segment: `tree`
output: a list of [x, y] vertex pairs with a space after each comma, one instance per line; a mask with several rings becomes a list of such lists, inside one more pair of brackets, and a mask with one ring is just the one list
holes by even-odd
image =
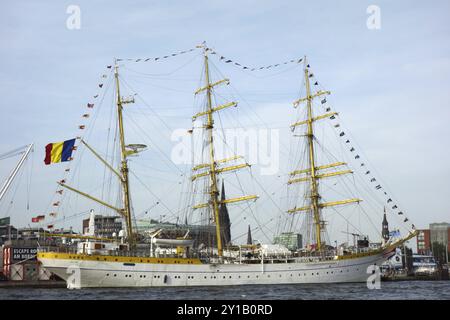
[[409, 275], [413, 274], [414, 270], [413, 269], [413, 264], [412, 249], [405, 246], [404, 245], [401, 249], [402, 257], [402, 263], [403, 267], [407, 272], [408, 276]]
[[433, 255], [436, 260], [438, 264], [442, 265], [447, 263], [446, 258], [447, 260], [447, 251], [446, 253], [447, 248], [442, 243], [436, 242], [432, 242], [431, 247]]

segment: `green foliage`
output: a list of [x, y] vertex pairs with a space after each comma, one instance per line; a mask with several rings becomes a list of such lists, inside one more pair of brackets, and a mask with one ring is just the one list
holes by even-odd
[[447, 254], [446, 250], [447, 250], [446, 246], [438, 242], [433, 242], [431, 246], [432, 251], [433, 255], [439, 264], [443, 264], [447, 263], [446, 258], [447, 260]]

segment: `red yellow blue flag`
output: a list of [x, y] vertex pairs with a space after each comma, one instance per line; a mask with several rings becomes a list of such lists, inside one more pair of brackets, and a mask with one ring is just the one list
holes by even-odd
[[63, 162], [72, 160], [72, 152], [74, 149], [75, 139], [70, 139], [72, 140], [68, 140], [61, 142], [55, 143], [51, 143], [47, 144], [45, 148], [46, 154], [44, 161], [46, 165], [53, 163]]

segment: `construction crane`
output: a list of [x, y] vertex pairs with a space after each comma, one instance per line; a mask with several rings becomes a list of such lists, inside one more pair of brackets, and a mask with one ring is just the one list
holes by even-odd
[[2, 155], [0, 155], [0, 160], [1, 160], [12, 157], [17, 155], [22, 154], [22, 156], [19, 161], [10, 174], [4, 183], [0, 190], [0, 202], [5, 195], [14, 179], [21, 168], [25, 162], [25, 161], [30, 153], [33, 149], [34, 144], [32, 142], [32, 144], [13, 150]]
[[357, 247], [357, 237], [358, 239], [362, 236], [360, 234], [354, 233], [343, 231], [341, 231], [342, 233], [352, 235], [353, 237], [353, 244], [356, 249], [357, 249], [358, 245]]

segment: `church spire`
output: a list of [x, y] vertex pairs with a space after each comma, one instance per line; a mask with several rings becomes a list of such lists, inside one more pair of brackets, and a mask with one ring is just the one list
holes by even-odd
[[386, 215], [386, 211], [384, 207], [384, 215], [382, 225], [382, 237], [384, 241], [388, 241], [389, 239], [389, 232], [388, 223]]
[[221, 234], [222, 242], [225, 246], [226, 245], [231, 243], [231, 225], [228, 210], [224, 201], [226, 198], [225, 193], [224, 180], [222, 180], [221, 199], [220, 204], [219, 215], [219, 219], [221, 227]]
[[249, 245], [253, 244], [252, 238], [250, 225], [248, 225], [248, 229], [247, 240], [247, 245]]

